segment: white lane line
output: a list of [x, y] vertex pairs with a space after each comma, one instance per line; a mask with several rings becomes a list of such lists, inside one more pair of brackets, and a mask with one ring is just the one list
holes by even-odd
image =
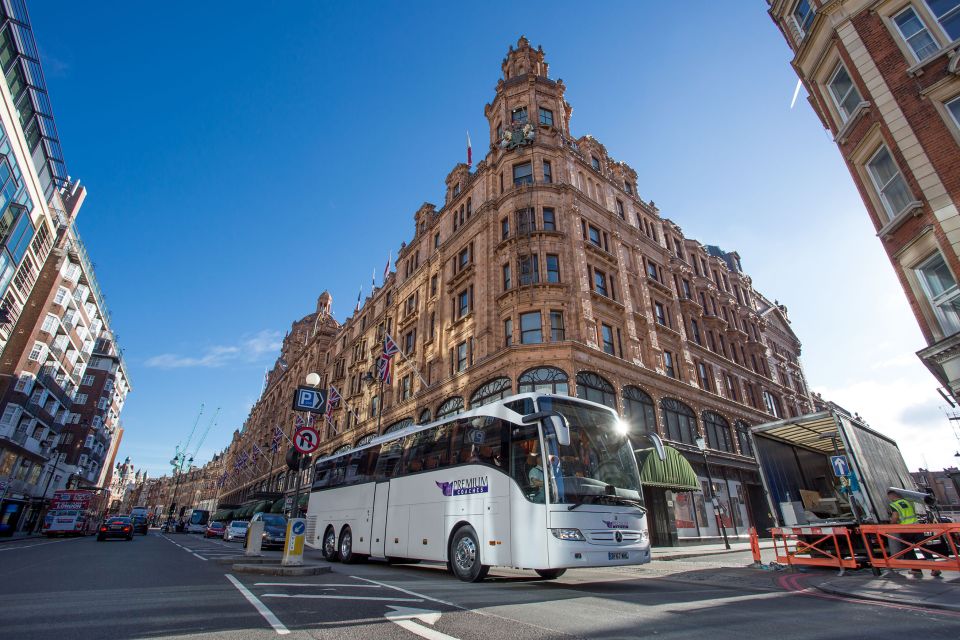
[[0, 549], [0, 552], [7, 551], [30, 548], [65, 542], [70, 540], [83, 539], [81, 538], [63, 538], [65, 539], [51, 541], [47, 541], [39, 543], [27, 545], [16, 545], [16, 543], [8, 543], [16, 546], [7, 546], [4, 548]]
[[225, 576], [241, 593], [254, 607], [279, 635], [285, 635], [290, 633], [289, 629], [277, 618], [278, 617], [238, 580], [232, 574], [225, 574]]
[[381, 588], [380, 585], [340, 584], [328, 583], [295, 583], [273, 582], [257, 582], [254, 586], [263, 586], [302, 587], [315, 587], [319, 588], [334, 587], [361, 588], [372, 588], [377, 589]]
[[349, 600], [381, 601], [402, 602], [424, 602], [419, 598], [380, 597], [351, 596], [339, 595], [303, 594], [294, 594], [266, 593], [261, 596], [265, 598], [289, 598], [312, 599], [326, 599]]
[[462, 610], [468, 610], [468, 608], [454, 603], [432, 597], [409, 590], [385, 583], [357, 576], [349, 576], [350, 578], [372, 583], [384, 587], [402, 592], [413, 596], [442, 604]]
[[416, 623], [411, 620], [399, 619], [390, 619], [391, 622], [405, 629], [414, 634], [429, 640], [459, 640], [459, 639], [435, 630], [423, 626]]
[[193, 553], [192, 551], [192, 555], [204, 561], [208, 561], [206, 560], [208, 559], [196, 553]]

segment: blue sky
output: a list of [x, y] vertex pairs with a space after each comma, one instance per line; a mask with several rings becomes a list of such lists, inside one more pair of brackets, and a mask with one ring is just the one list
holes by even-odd
[[957, 442], [943, 414], [935, 382], [913, 354], [924, 342], [838, 151], [801, 95], [794, 110], [788, 107], [796, 81], [786, 44], [767, 15], [765, 2], [699, 3], [696, 9], [660, 2], [550, 3], [548, 12], [498, 2], [460, 8], [447, 3], [185, 2], [156, 3], [102, 2], [88, 4], [33, 0], [30, 7], [68, 167], [90, 190], [78, 224], [96, 266], [135, 388], [122, 415], [126, 431], [119, 453], [154, 475], [164, 472], [176, 444], [189, 433], [201, 403], [222, 413], [197, 455], [201, 462], [225, 445], [259, 394], [264, 373], [291, 321], [311, 311], [321, 290], [330, 289], [339, 320], [351, 312], [358, 290], [412, 232], [412, 214], [425, 201], [442, 203], [444, 176], [464, 155], [465, 129], [472, 133], [475, 160], [482, 158], [488, 131], [482, 108], [492, 98], [504, 53], [523, 34], [546, 50], [552, 77], [566, 81], [575, 135], [592, 134], [639, 172], [638, 189], [691, 237], [738, 251], [758, 290], [787, 304], [794, 329], [803, 341], [805, 368], [813, 388], [862, 415], [876, 428], [897, 438], [911, 467], [952, 465]]

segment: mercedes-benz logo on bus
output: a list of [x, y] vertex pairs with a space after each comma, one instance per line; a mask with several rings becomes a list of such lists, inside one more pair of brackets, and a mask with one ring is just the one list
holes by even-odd
[[621, 543], [623, 540], [623, 536], [621, 532], [616, 530], [615, 534], [615, 538], [616, 542]]

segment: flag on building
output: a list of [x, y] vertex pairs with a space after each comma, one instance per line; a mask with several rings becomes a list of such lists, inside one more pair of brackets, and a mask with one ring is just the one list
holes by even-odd
[[375, 274], [375, 268], [372, 272], [371, 289], [372, 290], [376, 287]]
[[385, 283], [387, 278], [389, 274], [392, 255], [392, 251], [388, 251], [388, 259], [385, 266], [383, 276], [383, 283]]
[[355, 309], [355, 312], [358, 312], [360, 310], [361, 306], [362, 290], [362, 286], [361, 286], [359, 291]]
[[271, 444], [271, 450], [275, 453], [278, 451], [280, 443], [284, 436], [284, 434], [279, 425], [276, 425], [274, 429], [273, 436]]
[[327, 405], [325, 413], [325, 418], [332, 423], [332, 414], [334, 410], [339, 404], [341, 400], [341, 396], [335, 386], [331, 385], [328, 390], [328, 394]]
[[299, 430], [305, 427], [306, 424], [301, 416], [297, 415], [295, 418], [294, 427], [295, 430]]
[[257, 444], [254, 444], [252, 450], [252, 463], [256, 463], [258, 456], [263, 455], [263, 452]]
[[384, 340], [383, 351], [383, 357], [391, 358], [400, 351], [400, 347], [393, 339], [389, 334], [385, 334]]
[[281, 356], [278, 360], [278, 364], [280, 368], [284, 371], [288, 369], [288, 364], [286, 360], [282, 357]]
[[381, 381], [387, 384], [391, 384], [392, 358], [385, 355], [381, 355], [378, 360], [377, 363], [378, 376]]
[[470, 138], [469, 131], [467, 131], [467, 160], [468, 168], [472, 166], [472, 147]]

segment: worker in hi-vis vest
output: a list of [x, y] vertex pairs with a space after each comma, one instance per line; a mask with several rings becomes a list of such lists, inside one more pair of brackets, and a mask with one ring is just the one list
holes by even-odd
[[[890, 523], [906, 525], [919, 523], [914, 504], [893, 491], [888, 491], [887, 497], [890, 501], [888, 506], [890, 510]], [[915, 545], [924, 539], [923, 533], [901, 533], [896, 536]], [[910, 552], [897, 559], [910, 560], [914, 554], [919, 554], [922, 559], [929, 560], [935, 559], [918, 546], [914, 552]], [[903, 548], [901, 544], [891, 538], [891, 553], [896, 554]], [[923, 573], [917, 568], [910, 571], [917, 577], [922, 577]], [[941, 570], [931, 570], [931, 576], [940, 578]]]

